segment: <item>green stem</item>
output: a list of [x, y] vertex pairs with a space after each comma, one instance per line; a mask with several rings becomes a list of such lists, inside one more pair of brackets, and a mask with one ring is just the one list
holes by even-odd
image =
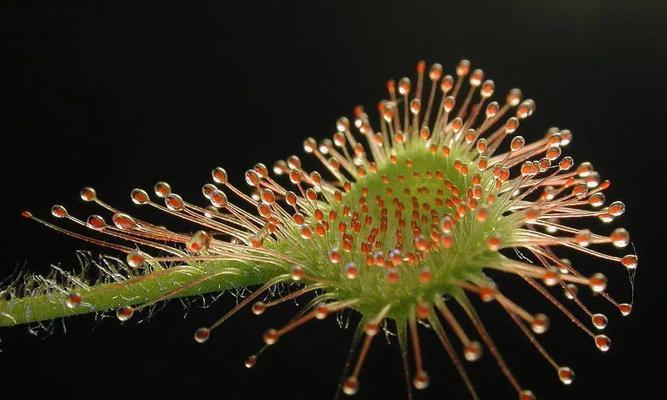
[[[165, 296], [172, 298], [190, 296], [261, 284], [277, 276], [280, 272], [274, 267], [249, 268], [248, 264], [232, 261], [206, 263], [197, 267], [175, 267], [157, 271], [120, 282], [96, 285], [87, 290], [80, 290], [82, 298], [81, 304], [73, 308], [67, 307], [66, 300], [69, 294], [61, 291], [0, 301], [0, 327], [16, 325], [88, 313], [97, 312], [128, 306], [150, 303], [161, 299]], [[225, 270], [242, 272], [236, 274], [220, 274]], [[177, 292], [177, 288], [184, 288]]]

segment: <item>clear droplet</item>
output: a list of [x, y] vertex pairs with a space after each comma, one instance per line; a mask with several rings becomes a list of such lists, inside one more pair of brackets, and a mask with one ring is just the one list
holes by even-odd
[[593, 324], [598, 330], [602, 330], [606, 328], [608, 323], [608, 321], [607, 317], [603, 314], [597, 313], [598, 314], [593, 314], [591, 318]]
[[154, 191], [157, 197], [164, 198], [167, 196], [171, 193], [171, 189], [170, 185], [166, 182], [162, 181], [158, 182], [154, 185]]
[[134, 251], [129, 253], [128, 253], [126, 257], [127, 264], [132, 268], [137, 268], [142, 267], [146, 260], [145, 256], [138, 251]]
[[137, 189], [133, 189], [130, 196], [133, 203], [137, 205], [144, 205], [148, 203], [150, 199], [146, 191], [145, 190], [136, 188]]
[[346, 264], [344, 268], [344, 271], [346, 278], [351, 279], [356, 279], [359, 273], [359, 269], [355, 263], [351, 262], [347, 264]]
[[51, 213], [54, 217], [59, 218], [64, 218], [68, 216], [68, 213], [64, 206], [58, 205], [54, 205], [51, 209]]
[[570, 385], [574, 380], [574, 371], [568, 367], [561, 367], [559, 368], [558, 369], [558, 376], [562, 383], [566, 385]]
[[611, 339], [605, 335], [597, 335], [594, 340], [595, 340], [596, 347], [602, 352], [606, 352], [610, 349], [611, 345]]
[[126, 214], [122, 213], [117, 213], [112, 216], [112, 220], [116, 227], [123, 230], [132, 230], [136, 228], [137, 224], [134, 219], [130, 216]]
[[269, 329], [264, 333], [263, 338], [264, 342], [268, 345], [272, 345], [275, 344], [278, 340], [278, 335], [276, 330], [274, 329]]
[[329, 261], [335, 264], [339, 263], [341, 259], [341, 256], [339, 250], [336, 248], [334, 248], [329, 251]]
[[367, 323], [364, 329], [364, 332], [369, 336], [375, 336], [379, 331], [379, 324], [373, 321]]
[[519, 396], [519, 400], [536, 400], [536, 398], [533, 392], [529, 390], [522, 390]]
[[424, 370], [419, 370], [415, 375], [413, 379], [413, 384], [416, 389], [421, 390], [426, 389], [428, 386], [430, 381], [429, 376]]
[[249, 369], [253, 368], [256, 364], [257, 360], [257, 356], [254, 355], [250, 355], [252, 356], [247, 357], [244, 363], [245, 367]]
[[77, 293], [70, 293], [65, 300], [65, 304], [69, 309], [73, 309], [79, 306], [82, 300], [81, 294]]
[[615, 201], [609, 205], [608, 210], [609, 214], [610, 214], [615, 217], [617, 217], [621, 215], [625, 212], [625, 204], [619, 201]]
[[329, 309], [326, 304], [319, 304], [315, 309], [315, 318], [319, 320], [323, 320], [327, 317], [329, 313]]
[[214, 181], [215, 182], [222, 185], [226, 184], [228, 180], [228, 177], [226, 172], [223, 168], [219, 167], [217, 167], [212, 170], [211, 174]]
[[304, 271], [303, 267], [302, 267], [298, 265], [293, 265], [291, 269], [291, 276], [292, 280], [297, 281], [301, 280], [305, 275], [305, 271]]
[[116, 311], [116, 315], [119, 321], [123, 322], [128, 320], [131, 319], [134, 313], [134, 308], [130, 306], [120, 308]]
[[167, 208], [173, 211], [180, 211], [184, 210], [185, 206], [185, 204], [181, 196], [173, 193], [168, 195], [165, 198], [165, 204]]
[[530, 325], [533, 332], [537, 334], [541, 334], [545, 333], [548, 329], [550, 323], [548, 317], [544, 314], [539, 313], [535, 315]]
[[258, 301], [252, 305], [251, 309], [254, 315], [259, 315], [263, 314], [266, 309], [266, 306], [264, 302]]
[[358, 390], [359, 386], [359, 382], [357, 377], [351, 376], [346, 379], [344, 383], [342, 388], [344, 393], [347, 395], [351, 396], [356, 394]]
[[576, 285], [572, 284], [567, 284], [565, 288], [564, 289], [564, 293], [565, 297], [569, 300], [574, 300], [578, 293], [578, 288]]
[[188, 251], [195, 253], [199, 253], [207, 250], [212, 240], [211, 236], [207, 231], [200, 230], [195, 233], [190, 240], [186, 243], [186, 247]]
[[222, 191], [217, 189], [214, 189], [210, 194], [209, 200], [214, 207], [218, 208], [222, 208], [226, 207], [228, 203], [226, 194]]
[[619, 311], [621, 312], [622, 316], [627, 316], [631, 314], [632, 310], [632, 305], [628, 303], [622, 303], [618, 305]]
[[91, 187], [85, 187], [81, 189], [80, 194], [81, 199], [88, 202], [95, 201], [97, 197], [96, 196], [96, 190]]
[[631, 270], [636, 269], [638, 264], [638, 258], [636, 255], [630, 254], [632, 255], [627, 255], [621, 258], [621, 261], [622, 265]]
[[464, 347], [464, 355], [465, 359], [471, 362], [478, 360], [482, 355], [482, 347], [480, 343], [476, 341], [472, 341]]
[[92, 215], [87, 218], [86, 225], [88, 228], [96, 230], [100, 230], [106, 227], [107, 227], [106, 221], [101, 216], [97, 215]]
[[203, 343], [207, 341], [209, 339], [210, 335], [210, 329], [205, 327], [200, 327], [202, 328], [197, 329], [194, 334], [194, 338], [197, 343]]
[[614, 246], [620, 248], [626, 247], [629, 244], [630, 238], [628, 231], [623, 228], [618, 228], [609, 236]]
[[600, 273], [597, 273], [590, 277], [589, 285], [593, 291], [594, 292], [599, 293], [605, 290], [607, 285], [607, 277]]
[[525, 143], [525, 139], [521, 136], [516, 136], [512, 139], [510, 147], [512, 151], [516, 151], [520, 150], [524, 147]]

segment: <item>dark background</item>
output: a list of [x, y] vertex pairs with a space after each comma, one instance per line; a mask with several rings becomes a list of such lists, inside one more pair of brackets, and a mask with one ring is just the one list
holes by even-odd
[[[666, 9], [659, 1], [612, 2], [601, 1], [495, 1], [486, 3], [429, 1], [233, 2], [2, 2], [0, 30], [2, 183], [0, 277], [20, 266], [44, 272], [52, 262], [76, 269], [75, 250], [87, 247], [19, 218], [24, 207], [46, 217], [53, 202], [59, 202], [81, 216], [93, 210], [77, 200], [80, 187], [92, 184], [106, 201], [133, 211], [127, 194], [136, 186], [148, 188], [163, 178], [188, 199], [197, 199], [212, 167], [222, 164], [238, 183], [245, 169], [259, 161], [269, 163], [301, 150], [302, 138], [330, 136], [336, 119], [361, 103], [372, 112], [388, 78], [413, 77], [415, 61], [441, 62], [450, 74], [460, 57], [467, 57], [497, 83], [497, 98], [516, 85], [537, 102], [537, 113], [519, 129], [526, 138], [538, 138], [551, 125], [572, 129], [576, 137], [567, 151], [578, 161], [591, 160], [603, 176], [613, 179], [609, 199], [624, 199], [629, 211], [619, 222], [631, 231], [640, 259], [634, 314], [626, 320], [594, 298], [594, 308], [608, 314], [613, 348], [607, 355], [597, 352], [590, 340], [522, 285], [507, 284], [530, 310], [547, 310], [552, 317], [553, 329], [541, 339], [554, 356], [577, 371], [576, 383], [566, 388], [513, 325], [492, 305], [481, 306], [488, 325], [520, 381], [541, 399], [650, 397], [664, 368], [660, 322], [664, 313], [663, 212], [658, 191], [664, 184], [664, 141]], [[228, 399], [331, 399], [336, 390], [352, 331], [339, 329], [333, 319], [301, 328], [269, 351], [252, 372], [240, 366], [243, 359], [259, 347], [261, 332], [286, 320], [296, 307], [288, 305], [259, 319], [241, 312], [203, 347], [192, 342], [193, 329], [214, 319], [234, 303], [227, 295], [208, 310], [191, 309], [186, 320], [181, 305], [173, 303], [147, 323], [120, 325], [114, 318], [97, 323], [89, 316], [68, 319], [64, 335], [59, 324], [51, 337], [31, 336], [22, 328], [0, 330], [0, 377], [4, 391], [15, 389], [31, 398], [171, 398], [177, 394]], [[362, 374], [360, 399], [405, 398], [397, 348], [377, 339]], [[423, 330], [426, 361], [433, 383], [416, 399], [467, 398], [465, 390], [439, 345]], [[488, 355], [468, 369], [483, 399], [516, 398]], [[607, 272], [616, 298], [628, 299], [627, 278], [620, 266], [584, 261], [581, 270]], [[607, 233], [609, 229], [593, 221], [591, 227]]]

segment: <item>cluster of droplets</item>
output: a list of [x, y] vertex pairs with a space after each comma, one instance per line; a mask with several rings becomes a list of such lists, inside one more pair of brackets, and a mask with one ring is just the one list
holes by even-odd
[[[277, 273], [213, 324], [195, 330], [194, 339], [201, 344], [209, 340], [213, 330], [247, 305], [255, 315], [263, 315], [269, 308], [310, 293], [316, 295], [297, 317], [281, 328], [264, 331], [264, 347], [244, 361], [246, 368], [254, 367], [260, 354], [283, 336], [311, 320], [319, 320], [345, 309], [365, 310], [361, 323], [364, 336], [359, 353], [341, 387], [350, 396], [360, 389], [359, 375], [372, 341], [388, 318], [395, 321], [403, 350], [412, 349], [414, 369], [410, 384], [419, 391], [429, 386], [429, 376], [424, 367], [418, 329], [419, 322], [430, 325], [474, 398], [478, 397], [447, 331], [454, 334], [464, 360], [474, 363], [487, 348], [521, 400], [535, 399], [535, 394], [519, 385], [470, 303], [467, 293], [479, 296], [483, 302], [497, 302], [550, 365], [563, 385], [574, 382], [574, 370], [555, 361], [534, 336], [547, 333], [550, 323], [545, 313], [531, 313], [509, 299], [481, 270], [495, 270], [515, 275], [537, 291], [594, 341], [596, 347], [606, 353], [612, 344], [608, 336], [591, 330], [546, 288], [561, 287], [564, 297], [586, 314], [597, 332], [605, 329], [609, 321], [604, 314], [591, 312], [578, 297], [578, 286], [586, 286], [609, 301], [626, 317], [632, 310], [631, 303], [618, 303], [606, 292], [607, 278], [599, 272], [585, 277], [566, 259], [556, 256], [554, 249], [562, 247], [623, 265], [631, 274], [638, 265], [637, 255], [613, 256], [590, 248], [607, 243], [622, 249], [630, 244], [629, 232], [619, 227], [607, 236], [568, 226], [566, 221], [596, 217], [607, 224], [625, 213], [625, 206], [619, 201], [605, 206], [605, 191], [610, 186], [587, 161], [575, 167], [574, 160], [561, 152], [572, 140], [571, 131], [553, 128], [532, 144], [516, 133], [521, 121], [534, 114], [535, 101], [523, 98], [520, 89], [510, 89], [503, 104], [492, 100], [496, 84], [463, 59], [449, 76], [440, 64], [418, 63], [416, 85], [408, 78], [387, 82], [388, 99], [378, 102], [379, 130], [375, 129], [363, 107], [355, 107], [353, 120], [341, 116], [331, 139], [303, 141], [304, 152], [317, 158], [332, 179], [328, 182], [319, 171], [307, 172], [297, 155], [274, 163], [273, 174], [285, 177], [293, 187], [284, 187], [261, 162], [244, 173], [252, 194], [246, 194], [231, 183], [224, 168], [212, 169], [212, 181], [201, 188], [209, 204], [203, 207], [187, 202], [164, 181], [153, 187], [157, 202], [144, 189], [136, 188], [129, 194], [134, 205], [152, 207], [201, 227], [193, 234], [183, 234], [137, 219], [101, 201], [93, 188], [82, 188], [81, 199], [98, 204], [112, 214], [110, 224], [98, 213], [79, 220], [58, 204], [51, 209], [52, 215], [112, 239], [103, 240], [55, 226], [25, 211], [24, 216], [73, 237], [126, 254], [127, 266], [151, 276], [153, 267], [198, 269], [211, 263], [229, 260], [275, 268]], [[241, 268], [224, 266], [163, 292], [145, 304], [123, 306], [115, 312], [120, 321], [128, 321], [138, 310], [164, 300], [187, 294], [192, 287], [220, 276], [244, 273]], [[274, 286], [291, 280], [302, 287], [276, 300], [259, 299]], [[450, 304], [457, 304], [474, 326], [481, 343], [464, 330]], [[86, 293], [69, 291], [63, 302], [68, 309], [78, 309], [86, 300]], [[500, 249], [524, 249], [527, 255], [517, 260], [502, 255]], [[227, 198], [231, 193], [257, 212], [252, 213]], [[510, 147], [501, 150], [507, 138]]]

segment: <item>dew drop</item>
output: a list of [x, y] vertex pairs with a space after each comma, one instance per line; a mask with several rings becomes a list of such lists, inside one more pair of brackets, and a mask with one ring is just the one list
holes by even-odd
[[535, 102], [531, 99], [527, 99], [522, 102], [521, 103], [517, 109], [516, 116], [519, 118], [524, 119], [530, 116], [531, 116], [535, 109]]
[[220, 167], [216, 167], [211, 171], [212, 178], [214, 182], [222, 185], [226, 184], [228, 180], [228, 178], [226, 170]]
[[603, 352], [607, 352], [610, 349], [611, 345], [611, 339], [605, 335], [598, 335], [594, 338], [596, 346], [599, 350]]
[[485, 80], [487, 81], [484, 81], [480, 90], [480, 95], [484, 98], [488, 98], [492, 96], [494, 92], [495, 88], [495, 84], [494, 81], [490, 80]]
[[608, 323], [608, 319], [607, 318], [604, 314], [597, 313], [592, 315], [591, 319], [593, 324], [598, 330], [602, 330], [606, 328]]
[[495, 288], [486, 286], [488, 287], [483, 287], [481, 288], [479, 293], [481, 300], [485, 302], [489, 302], [493, 301], [496, 297], [496, 293], [497, 293]]
[[576, 285], [572, 284], [567, 284], [565, 288], [564, 289], [564, 293], [565, 297], [569, 300], [574, 300], [578, 293], [578, 288]]
[[327, 317], [329, 313], [329, 309], [326, 304], [319, 304], [315, 309], [315, 318], [319, 320], [323, 320]]
[[305, 275], [305, 273], [302, 266], [297, 265], [293, 265], [290, 272], [292, 280], [297, 281], [301, 280]]
[[618, 228], [609, 236], [614, 246], [618, 248], [622, 248], [627, 246], [629, 244], [630, 238], [628, 231], [623, 228]]
[[506, 100], [507, 104], [513, 107], [517, 106], [521, 100], [522, 96], [522, 94], [521, 90], [517, 88], [512, 88], [508, 93], [506, 97]]
[[367, 323], [364, 329], [364, 332], [369, 336], [375, 336], [379, 331], [379, 324], [373, 321]]
[[429, 73], [429, 78], [432, 80], [439, 80], [441, 77], [443, 70], [443, 69], [442, 65], [438, 63], [435, 63], [431, 65]]
[[549, 328], [550, 322], [548, 318], [545, 314], [538, 313], [534, 317], [530, 324], [533, 332], [537, 334], [542, 334], [546, 332]]
[[558, 368], [558, 376], [562, 383], [566, 385], [570, 385], [574, 380], [574, 376], [575, 376], [574, 372], [571, 368], [567, 367], [562, 367]]
[[[343, 132], [350, 128], [349, 127], [350, 123], [348, 118], [346, 117], [340, 117], [336, 122], [336, 126], [338, 131]], [[401, 85], [405, 79], [406, 81], [407, 79], [408, 87], [408, 92], [409, 90], [409, 79], [405, 78], [403, 78], [399, 83], [399, 93], [401, 89]]]
[[120, 308], [116, 311], [116, 315], [119, 321], [123, 322], [128, 320], [133, 317], [134, 312], [134, 308], [130, 306]]
[[522, 390], [519, 396], [519, 400], [535, 400], [536, 398], [533, 392], [529, 390]]
[[632, 311], [632, 305], [627, 303], [622, 303], [618, 305], [619, 310], [624, 317], [630, 315]]
[[358, 390], [359, 386], [359, 382], [357, 377], [351, 376], [346, 379], [343, 385], [342, 389], [345, 394], [351, 396], [356, 394]]
[[340, 262], [341, 258], [340, 252], [339, 252], [337, 248], [334, 248], [329, 251], [329, 258], [330, 262], [336, 264]]
[[547, 286], [553, 286], [557, 284], [560, 280], [559, 272], [558, 270], [554, 268], [555, 269], [549, 269], [544, 272], [542, 276], [543, 283]]
[[188, 251], [195, 253], [199, 253], [203, 251], [207, 250], [212, 240], [211, 236], [207, 231], [200, 230], [195, 233], [190, 240], [186, 243], [186, 247]]
[[627, 269], [632, 270], [636, 269], [638, 264], [638, 257], [635, 255], [630, 254], [632, 255], [627, 255], [621, 258], [621, 261], [622, 265], [626, 267]]
[[418, 114], [420, 111], [421, 107], [421, 103], [420, 99], [416, 98], [415, 98], [411, 100], [409, 107], [412, 114]]
[[223, 208], [227, 206], [227, 198], [226, 194], [222, 191], [217, 189], [214, 189], [210, 194], [209, 200], [214, 207], [219, 208]]
[[158, 182], [154, 185], [154, 191], [156, 195], [160, 198], [164, 198], [170, 194], [171, 194], [171, 187], [167, 182], [162, 181]]
[[165, 197], [165, 204], [167, 208], [173, 211], [183, 211], [185, 208], [185, 204], [181, 196], [176, 194], [170, 194]]
[[262, 178], [266, 178], [269, 176], [269, 172], [268, 169], [265, 164], [261, 163], [256, 163], [253, 168]]
[[77, 293], [70, 293], [67, 297], [65, 301], [67, 308], [72, 309], [73, 309], [79, 306], [82, 300], [81, 294]]
[[106, 227], [107, 225], [105, 221], [102, 216], [96, 215], [92, 215], [87, 218], [86, 225], [88, 228], [96, 230], [100, 230]]
[[247, 357], [244, 363], [244, 366], [249, 369], [253, 368], [256, 364], [257, 360], [257, 356], [253, 355]]
[[294, 184], [298, 184], [302, 181], [303, 177], [300, 171], [296, 169], [291, 169], [289, 172], [289, 177], [290, 181]]
[[347, 279], [356, 279], [359, 273], [359, 269], [355, 263], [351, 262], [345, 265], [344, 270], [345, 275]]
[[116, 227], [123, 230], [131, 230], [136, 228], [137, 224], [134, 219], [130, 216], [126, 214], [122, 213], [117, 213], [113, 215], [112, 220]]
[[64, 218], [68, 216], [68, 213], [64, 206], [58, 205], [54, 205], [51, 209], [51, 213], [54, 217], [59, 218]]
[[217, 189], [214, 184], [207, 183], [202, 186], [202, 194], [203, 194], [205, 198], [210, 200], [211, 196], [211, 194]]
[[133, 189], [130, 196], [133, 203], [137, 205], [144, 205], [148, 203], [149, 201], [149, 197], [146, 191], [145, 190], [136, 188], [137, 189]]
[[464, 347], [464, 355], [465, 359], [471, 362], [479, 360], [482, 355], [482, 347], [480, 343], [476, 341], [472, 341]]
[[511, 150], [515, 152], [520, 150], [524, 147], [525, 143], [525, 139], [521, 136], [515, 136], [512, 140], [510, 145], [511, 149]]
[[81, 189], [80, 194], [81, 199], [87, 202], [95, 201], [97, 197], [96, 196], [96, 191], [91, 187], [85, 187]]
[[496, 251], [500, 249], [501, 245], [501, 240], [499, 236], [491, 236], [487, 241], [488, 249], [492, 251]]
[[456, 68], [456, 74], [459, 76], [464, 76], [468, 74], [470, 67], [470, 61], [466, 59], [463, 59], [459, 61], [459, 63]]
[[607, 277], [600, 273], [597, 273], [592, 276], [591, 276], [589, 281], [589, 285], [593, 291], [594, 292], [598, 293], [602, 292], [606, 289], [607, 283]]
[[428, 374], [423, 370], [419, 370], [415, 375], [413, 379], [413, 384], [416, 389], [421, 390], [426, 389], [429, 385], [430, 380]]
[[615, 201], [609, 205], [608, 210], [609, 214], [610, 214], [615, 217], [617, 217], [621, 215], [625, 212], [625, 206], [622, 202], [618, 201]]
[[210, 335], [210, 329], [205, 327], [200, 327], [202, 328], [197, 329], [194, 334], [194, 338], [197, 343], [203, 343], [207, 341], [209, 339]]
[[574, 161], [572, 158], [568, 156], [569, 157], [564, 157], [559, 163], [559, 169], [562, 171], [568, 170], [574, 165]]
[[268, 345], [272, 345], [275, 344], [278, 340], [278, 335], [276, 330], [274, 329], [269, 329], [264, 333], [263, 338], [264, 342]]
[[266, 304], [261, 301], [257, 301], [252, 305], [251, 309], [254, 315], [259, 315], [263, 314], [266, 309]]
[[589, 197], [588, 202], [591, 206], [596, 207], [600, 207], [604, 204], [605, 200], [605, 197], [603, 193], [594, 193]]
[[138, 268], [142, 266], [145, 262], [146, 259], [144, 255], [137, 251], [133, 251], [133, 252], [128, 253], [126, 257], [127, 264], [132, 268]]

